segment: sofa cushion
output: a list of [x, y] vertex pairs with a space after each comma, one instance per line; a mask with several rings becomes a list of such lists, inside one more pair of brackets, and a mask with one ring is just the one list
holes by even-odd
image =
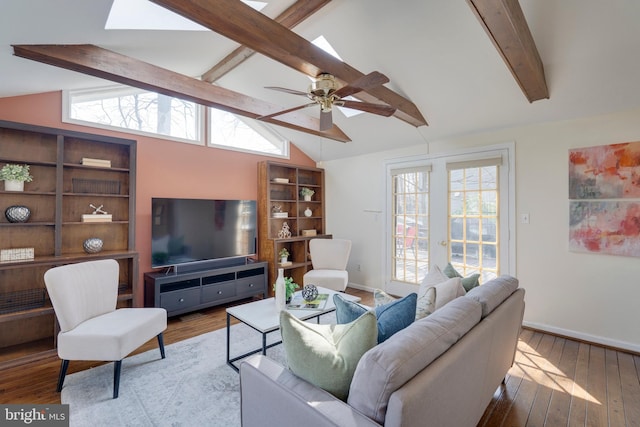
[[441, 308], [459, 296], [463, 296], [466, 293], [461, 283], [461, 279], [457, 277], [446, 280], [447, 281], [434, 285], [436, 297], [435, 302], [435, 311]]
[[427, 317], [415, 322], [383, 343], [376, 346], [364, 354], [357, 367], [352, 380], [347, 403], [380, 424], [384, 424], [387, 406], [390, 395], [421, 371], [454, 344], [480, 321], [482, 309], [480, 303], [470, 298], [457, 298]]
[[451, 263], [448, 263], [443, 272], [446, 276], [450, 278], [457, 277], [461, 278], [462, 285], [467, 292], [479, 285], [479, 280], [480, 274], [472, 274], [466, 277], [464, 277], [453, 267]]
[[479, 302], [482, 307], [482, 317], [485, 318], [489, 314], [507, 298], [518, 288], [519, 282], [517, 278], [507, 275], [501, 275], [501, 276], [471, 290], [465, 295]]
[[[448, 276], [444, 274], [438, 266], [433, 264], [428, 273], [424, 278], [420, 286], [418, 293], [418, 298], [417, 317], [425, 317], [446, 304], [453, 299], [467, 294], [460, 281], [452, 281]], [[433, 303], [428, 299], [433, 298]]]
[[327, 391], [342, 400], [346, 400], [352, 377], [358, 362], [364, 353], [377, 344], [377, 327], [375, 314], [368, 311], [351, 323], [338, 325], [316, 324], [302, 321], [284, 309], [280, 314], [280, 324], [283, 344], [289, 369], [297, 376]]
[[[402, 298], [376, 307], [375, 306], [374, 311], [377, 321], [378, 339], [378, 343], [382, 343], [394, 334], [408, 326], [415, 320], [417, 294], [412, 293]], [[333, 297], [334, 303], [336, 307], [336, 318], [338, 324], [350, 323], [365, 313], [369, 310], [357, 303], [344, 299], [341, 295], [336, 293]]]
[[[418, 320], [429, 315], [435, 310], [436, 294], [436, 289], [434, 286], [424, 287], [420, 286], [417, 296], [415, 320]], [[374, 303], [375, 307], [395, 301], [397, 298], [379, 289], [374, 289]]]
[[380, 289], [374, 289], [373, 293], [374, 301], [374, 305], [375, 307], [383, 305], [394, 301], [398, 299], [398, 298], [391, 295]]

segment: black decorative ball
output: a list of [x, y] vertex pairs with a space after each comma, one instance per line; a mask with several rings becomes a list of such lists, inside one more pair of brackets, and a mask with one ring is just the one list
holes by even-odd
[[14, 223], [20, 223], [27, 222], [30, 216], [31, 212], [29, 208], [25, 206], [21, 206], [15, 205], [17, 206], [9, 206], [5, 211], [5, 216], [9, 222]]
[[306, 301], [312, 301], [316, 299], [318, 295], [318, 290], [316, 286], [312, 284], [309, 284], [304, 286], [303, 290], [301, 291], [303, 299]]

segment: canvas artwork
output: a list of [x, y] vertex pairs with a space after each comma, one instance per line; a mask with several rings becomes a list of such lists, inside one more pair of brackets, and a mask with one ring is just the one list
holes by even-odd
[[573, 251], [588, 252], [626, 256], [640, 256], [640, 202], [630, 201], [570, 201], [570, 224], [569, 249]]
[[569, 150], [569, 199], [606, 199], [629, 198], [640, 198], [640, 141], [576, 149]]

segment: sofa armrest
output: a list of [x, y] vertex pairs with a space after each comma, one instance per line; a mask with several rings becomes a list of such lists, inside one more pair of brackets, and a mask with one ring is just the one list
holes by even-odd
[[297, 427], [301, 425], [314, 426], [339, 426], [344, 427], [375, 426], [379, 425], [337, 398], [326, 392], [301, 379], [276, 362], [262, 355], [255, 355], [240, 363], [241, 418], [243, 427], [261, 427], [267, 425], [275, 425], [283, 427]]

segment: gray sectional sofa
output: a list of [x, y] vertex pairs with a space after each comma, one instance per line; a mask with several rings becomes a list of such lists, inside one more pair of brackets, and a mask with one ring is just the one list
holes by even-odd
[[482, 416], [494, 393], [513, 363], [524, 311], [524, 289], [518, 287], [518, 280], [509, 276], [502, 276], [473, 289], [465, 295], [455, 299], [425, 318], [419, 320], [365, 353], [358, 363], [346, 403], [296, 376], [287, 369], [270, 359], [260, 355], [249, 358], [240, 366], [242, 426], [247, 427], [278, 426], [283, 427], [314, 426], [419, 426], [456, 427], [475, 426]]

